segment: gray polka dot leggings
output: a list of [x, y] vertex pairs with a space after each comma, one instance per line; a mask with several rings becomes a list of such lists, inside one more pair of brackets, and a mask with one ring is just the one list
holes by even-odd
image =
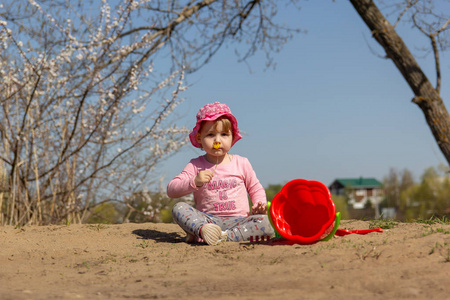
[[175, 204], [172, 210], [173, 220], [186, 232], [194, 235], [199, 238], [201, 238], [200, 233], [199, 233], [202, 226], [209, 223], [215, 224], [221, 227], [222, 231], [226, 231], [228, 236], [226, 241], [233, 241], [237, 242], [262, 239], [262, 237], [274, 237], [274, 232], [267, 215], [253, 215], [246, 217], [235, 216], [221, 217], [215, 216], [201, 212], [197, 210], [188, 204], [180, 201], [179, 203]]

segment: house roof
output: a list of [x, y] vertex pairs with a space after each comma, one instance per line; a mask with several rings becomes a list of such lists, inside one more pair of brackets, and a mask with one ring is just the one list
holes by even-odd
[[358, 178], [338, 178], [330, 185], [332, 185], [336, 182], [343, 186], [343, 187], [360, 188], [372, 188], [379, 187], [383, 184], [374, 178], [366, 178], [360, 177]]

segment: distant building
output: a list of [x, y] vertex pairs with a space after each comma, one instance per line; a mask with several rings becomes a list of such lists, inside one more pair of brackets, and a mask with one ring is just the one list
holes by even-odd
[[383, 199], [384, 194], [381, 181], [380, 182], [374, 178], [366, 178], [361, 177], [357, 178], [337, 178], [329, 185], [329, 189], [332, 194], [339, 195], [345, 195], [349, 198], [348, 204], [350, 208], [357, 209], [363, 209], [369, 206], [375, 209], [375, 217], [379, 216], [378, 208], [380, 203]]

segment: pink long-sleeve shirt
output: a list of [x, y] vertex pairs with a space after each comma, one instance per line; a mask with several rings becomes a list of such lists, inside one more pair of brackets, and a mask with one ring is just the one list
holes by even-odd
[[179, 175], [174, 178], [167, 186], [167, 193], [170, 198], [178, 198], [193, 193], [197, 210], [210, 214], [218, 216], [248, 216], [250, 213], [247, 192], [253, 204], [260, 202], [266, 205], [267, 201], [265, 191], [257, 178], [255, 173], [250, 163], [247, 158], [236, 155], [232, 155], [232, 159], [229, 163], [217, 166], [212, 179], [209, 183], [205, 183], [202, 187], [196, 187], [195, 182], [195, 178], [199, 171], [206, 170], [214, 171], [215, 164], [208, 162], [203, 155], [191, 160]]

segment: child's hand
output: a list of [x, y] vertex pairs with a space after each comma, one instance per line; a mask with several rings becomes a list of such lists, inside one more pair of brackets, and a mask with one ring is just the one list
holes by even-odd
[[266, 204], [262, 204], [262, 202], [258, 202], [258, 203], [253, 205], [252, 208], [252, 213], [253, 215], [258, 214], [266, 214], [267, 212], [267, 206]]
[[200, 171], [195, 178], [195, 183], [197, 187], [199, 187], [203, 186], [203, 184], [210, 182], [213, 176], [213, 174], [211, 171], [207, 170], [202, 170], [204, 171]]

